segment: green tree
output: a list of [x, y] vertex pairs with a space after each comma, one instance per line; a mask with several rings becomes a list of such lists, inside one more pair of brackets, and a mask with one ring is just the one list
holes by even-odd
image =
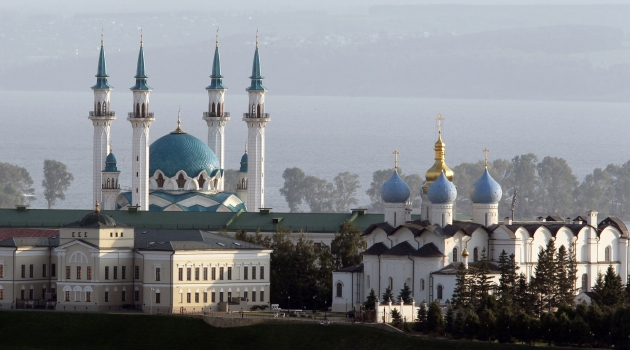
[[452, 300], [453, 306], [457, 309], [465, 308], [470, 302], [470, 294], [469, 285], [467, 282], [467, 270], [463, 264], [459, 264], [457, 267], [456, 278], [456, 285], [453, 292], [452, 296]]
[[420, 208], [421, 202], [421, 191], [423, 182], [423, 178], [417, 174], [411, 174], [409, 175], [403, 175], [402, 177], [409, 187], [411, 195], [410, 200], [413, 208]]
[[408, 285], [404, 283], [404, 287], [400, 290], [398, 297], [398, 301], [399, 303], [403, 302], [406, 304], [411, 304], [412, 297], [411, 296], [411, 291]]
[[333, 256], [334, 268], [339, 269], [360, 264], [362, 260], [361, 252], [366, 248], [366, 243], [362, 236], [362, 231], [350, 221], [346, 221], [342, 223], [331, 244], [331, 249]]
[[532, 153], [514, 157], [511, 161], [512, 165], [508, 174], [507, 172], [507, 186], [503, 187], [504, 193], [512, 194], [514, 190], [518, 190], [518, 200], [515, 213], [515, 217], [519, 217], [530, 218], [536, 215], [536, 206], [538, 203], [538, 179], [536, 165], [539, 159]]
[[602, 280], [601, 272], [600, 275], [599, 273], [595, 286], [591, 289], [594, 294], [593, 299], [598, 305], [612, 309], [615, 309], [623, 305], [624, 301], [624, 290], [621, 277], [617, 275], [611, 264], [608, 268]]
[[[381, 170], [378, 170], [373, 173], [372, 181], [369, 188], [366, 192], [370, 199], [371, 203], [370, 208], [369, 208], [371, 212], [382, 213], [383, 211], [383, 202], [381, 196], [381, 189], [383, 184], [391, 177], [393, 173], [393, 169], [385, 169]], [[399, 168], [399, 174], [402, 174], [402, 170], [403, 169]]]
[[382, 296], [382, 303], [389, 303], [390, 299], [393, 303], [394, 299], [394, 296], [392, 292], [392, 289], [388, 286], [385, 290]]
[[488, 264], [486, 252], [484, 247], [481, 254], [479, 267], [475, 268], [473, 276], [474, 282], [474, 294], [472, 297], [473, 305], [477, 306], [484, 298], [488, 296], [491, 288], [491, 281], [490, 270]]
[[48, 209], [51, 209], [53, 205], [55, 205], [57, 200], [65, 200], [65, 192], [74, 179], [72, 174], [67, 171], [67, 166], [63, 163], [53, 160], [45, 159], [43, 166], [44, 178], [41, 185], [44, 187], [44, 196], [47, 202]]
[[547, 156], [536, 166], [539, 177], [538, 184], [538, 207], [544, 212], [550, 212], [554, 213], [563, 212], [571, 212], [573, 209], [573, 198], [572, 194], [579, 184], [572, 170], [564, 159], [560, 158]]
[[391, 321], [391, 322], [393, 325], [399, 327], [402, 322], [402, 317], [400, 313], [397, 309], [393, 308], [390, 313]]
[[357, 191], [360, 186], [359, 175], [348, 172], [341, 172], [333, 179], [334, 187], [334, 204], [336, 212], [348, 212], [352, 206], [359, 204], [356, 195]]
[[574, 207], [573, 212], [583, 213], [592, 208], [598, 208], [599, 213], [605, 218], [610, 211], [614, 202], [614, 192], [613, 178], [609, 172], [600, 168], [595, 168], [592, 174], [587, 174], [576, 190], [575, 193]]
[[427, 329], [429, 332], [438, 333], [442, 331], [444, 327], [444, 319], [442, 313], [441, 308], [438, 302], [432, 302], [429, 306], [427, 317]]
[[452, 304], [449, 303], [447, 306], [447, 311], [445, 321], [445, 332], [450, 334], [454, 334], [455, 332], [455, 312], [454, 312]]
[[377, 297], [374, 291], [374, 289], [371, 289], [371, 290], [365, 301], [364, 306], [366, 310], [374, 310], [376, 305]]
[[573, 305], [574, 301], [576, 288], [575, 289], [576, 273], [576, 268], [574, 259], [572, 257], [573, 254], [569, 255], [564, 245], [561, 245], [557, 251], [555, 261], [556, 261], [555, 274], [555, 282], [557, 286], [557, 296], [556, 301], [557, 305], [565, 304], [568, 305]]
[[499, 257], [499, 267], [500, 271], [499, 286], [499, 291], [501, 299], [507, 299], [512, 300], [514, 299], [518, 276], [518, 271], [519, 267], [515, 260], [515, 255], [513, 254], [509, 255], [503, 250]]
[[291, 212], [295, 212], [299, 211], [299, 207], [302, 203], [303, 195], [302, 191], [306, 175], [301, 169], [295, 167], [293, 168], [286, 168], [283, 173], [282, 177], [284, 178], [284, 185], [279, 191], [285, 198]]
[[8, 163], [0, 163], [0, 208], [13, 208], [19, 204], [28, 204], [33, 197], [34, 189], [32, 188], [33, 182], [28, 171], [24, 168]]
[[309, 207], [311, 212], [321, 213], [334, 211], [334, 187], [332, 183], [326, 180], [308, 175], [302, 183], [302, 197]]
[[546, 249], [540, 251], [538, 255], [538, 261], [534, 271], [533, 284], [536, 297], [535, 303], [537, 307], [537, 312], [540, 316], [544, 309], [550, 311], [553, 307], [557, 306], [557, 298], [556, 267], [555, 256], [556, 250], [554, 240], [549, 240]]

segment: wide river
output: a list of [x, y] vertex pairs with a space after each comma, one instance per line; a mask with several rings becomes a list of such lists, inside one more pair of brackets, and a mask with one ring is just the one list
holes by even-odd
[[[399, 164], [405, 173], [423, 173], [432, 165], [434, 154], [432, 148], [436, 138], [435, 118], [438, 112], [443, 115], [447, 162], [450, 166], [483, 159], [483, 148], [490, 148], [490, 158], [511, 158], [517, 154], [534, 153], [541, 158], [548, 155], [565, 158], [580, 180], [597, 167], [604, 167], [610, 163], [622, 164], [630, 159], [629, 117], [630, 103], [466, 100], [403, 98], [282, 96], [267, 93], [266, 110], [272, 115], [266, 131], [266, 205], [277, 211], [287, 211], [287, 204], [278, 191], [283, 185], [282, 173], [286, 167], [299, 167], [307, 173], [331, 180], [338, 172], [349, 171], [360, 175], [363, 184], [359, 192], [360, 204], [367, 205], [369, 201], [365, 193], [374, 170], [393, 167], [393, 150], [400, 150]], [[93, 127], [87, 116], [93, 105], [92, 92], [42, 92], [0, 91], [1, 118], [0, 139], [0, 161], [12, 163], [25, 167], [34, 179], [37, 199], [31, 205], [35, 208], [45, 208], [41, 185], [44, 159], [53, 159], [66, 163], [76, 179], [66, 193], [67, 199], [58, 203], [57, 208], [89, 208], [93, 206], [91, 196]], [[155, 140], [176, 128], [178, 106], [181, 106], [182, 129], [207, 142], [207, 127], [201, 116], [207, 105], [207, 94], [170, 94], [154, 92], [150, 99], [156, 120], [151, 127], [151, 141]], [[112, 92], [112, 108], [118, 115], [112, 126], [113, 149], [119, 163], [122, 187], [131, 184], [130, 166], [132, 129], [125, 116], [131, 109], [131, 92], [119, 89]], [[246, 125], [241, 119], [247, 103], [245, 91], [227, 91], [226, 108], [233, 115], [226, 127], [226, 168], [238, 168], [246, 139]]]

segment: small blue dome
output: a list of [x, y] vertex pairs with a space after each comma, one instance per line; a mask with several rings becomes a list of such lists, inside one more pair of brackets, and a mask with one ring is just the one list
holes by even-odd
[[486, 168], [482, 176], [475, 182], [473, 192], [471, 198], [473, 203], [484, 204], [498, 203], [502, 196], [502, 190], [500, 185], [490, 175], [487, 168]]
[[384, 183], [381, 189], [381, 196], [384, 202], [389, 203], [405, 203], [409, 199], [410, 195], [410, 188], [398, 174], [395, 170], [391, 178]]
[[240, 163], [240, 167], [239, 172], [243, 173], [247, 173], [248, 171], [248, 155], [246, 152], [242, 157]]
[[157, 170], [162, 171], [166, 177], [174, 177], [178, 171], [183, 170], [190, 177], [197, 177], [204, 169], [209, 176], [211, 176], [220, 169], [219, 161], [215, 153], [203, 142], [197, 138], [189, 134], [182, 132], [173, 132], [162, 137], [151, 144], [149, 150], [150, 154], [149, 158], [150, 176], [153, 176]]
[[428, 197], [432, 204], [449, 204], [454, 202], [457, 196], [457, 191], [455, 185], [447, 179], [444, 173], [442, 172], [438, 179], [429, 187], [428, 192]]
[[117, 168], [117, 162], [115, 157], [114, 154], [110, 152], [110, 153], [106, 158], [106, 166], [103, 172], [120, 172]]

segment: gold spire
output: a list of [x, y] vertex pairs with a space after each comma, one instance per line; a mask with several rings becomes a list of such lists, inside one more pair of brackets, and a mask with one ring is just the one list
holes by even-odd
[[110, 146], [109, 144], [110, 148], [110, 152], [108, 153], [112, 154], [113, 152], [112, 142], [110, 140]]
[[260, 47], [259, 46], [259, 32], [257, 27], [256, 38], [256, 48]]
[[219, 46], [218, 34], [219, 30], [219, 26], [217, 24], [216, 35], [216, 48], [220, 47]]
[[94, 211], [95, 213], [99, 213], [100, 212], [99, 203], [97, 199], [95, 203], [95, 207]]
[[178, 111], [178, 119], [177, 123], [178, 125], [176, 131], [175, 129], [175, 133], [184, 133], [184, 132], [181, 128], [181, 120], [180, 113], [181, 109], [179, 106]]
[[394, 155], [394, 163], [395, 167], [394, 168], [397, 173], [398, 170], [398, 164], [397, 166], [398, 160], [398, 155], [399, 153], [396, 149], [393, 153]]
[[434, 146], [435, 156], [435, 161], [432, 167], [427, 171], [425, 175], [426, 181], [422, 188], [424, 194], [426, 194], [431, 184], [439, 177], [443, 171], [448, 180], [452, 182], [454, 174], [452, 170], [446, 165], [445, 160], [445, 144], [442, 140], [442, 127], [444, 119], [440, 113], [436, 119], [437, 122], [438, 138]]
[[101, 47], [105, 46], [104, 45], [104, 30], [102, 25], [101, 40]]
[[248, 142], [246, 142], [245, 145], [245, 154], [249, 153], [248, 152]]
[[141, 30], [140, 43], [140, 47], [143, 48], [143, 35], [142, 28], [140, 28]]
[[485, 155], [485, 168], [488, 168], [489, 161], [488, 160], [488, 156], [489, 150], [486, 148], [485, 147], [483, 151]]

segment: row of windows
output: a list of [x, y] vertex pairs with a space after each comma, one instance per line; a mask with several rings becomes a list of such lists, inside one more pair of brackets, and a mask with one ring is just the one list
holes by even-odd
[[[34, 300], [35, 298], [35, 292], [33, 288], [28, 289], [28, 300]], [[27, 300], [26, 291], [25, 289], [21, 289], [20, 292], [20, 300]], [[0, 300], [4, 300], [4, 290], [0, 288]], [[42, 288], [42, 299], [45, 298], [45, 297], [47, 290], [44, 286], [44, 288]], [[52, 287], [54, 288], [51, 288], [51, 292], [52, 294], [56, 293], [56, 288]]]
[[[64, 294], [65, 298], [63, 299], [67, 302], [71, 302], [71, 293], [75, 294], [74, 295], [74, 302], [82, 302], [80, 301], [91, 302], [92, 300], [92, 291], [86, 291], [85, 292], [79, 291], [75, 291], [73, 292], [69, 291], [65, 291]], [[104, 296], [105, 302], [111, 302], [110, 295], [110, 291], [105, 291]], [[121, 293], [121, 301], [126, 303], [127, 299], [127, 294], [124, 289]], [[140, 301], [140, 291], [134, 291], [134, 301]], [[160, 303], [160, 293], [156, 293], [156, 303]], [[84, 292], [84, 298], [82, 301], [82, 295]]]
[[[76, 272], [75, 279], [80, 280], [83, 278], [82, 271], [82, 266], [76, 266]], [[87, 265], [86, 270], [86, 279], [91, 281], [92, 277], [92, 267]], [[105, 266], [104, 271], [104, 279], [109, 281], [110, 277], [110, 266]], [[72, 266], [66, 266], [66, 279], [72, 279]], [[121, 274], [121, 279], [127, 279], [126, 266], [122, 266], [120, 270]], [[118, 266], [114, 266], [112, 275], [113, 279], [118, 279]], [[139, 277], [139, 266], [135, 266], [135, 278], [138, 279]]]
[[[47, 264], [43, 264], [42, 267], [42, 277], [48, 277], [48, 268]], [[35, 271], [34, 266], [35, 265], [31, 264], [29, 266], [29, 278], [34, 278]], [[50, 273], [52, 277], [56, 277], [56, 264], [51, 264], [51, 269]], [[26, 265], [21, 265], [21, 276], [22, 278], [26, 278]], [[4, 278], [4, 265], [0, 265], [0, 278]]]
[[[199, 300], [200, 292], [190, 293], [189, 291], [186, 295], [186, 303], [192, 303], [192, 297], [194, 293], [194, 302], [199, 304]], [[219, 292], [219, 302], [232, 302], [232, 292], [227, 292], [227, 300], [224, 299], [224, 292]], [[251, 301], [256, 303], [257, 299], [257, 294], [254, 290], [251, 294]], [[216, 292], [212, 291], [211, 293], [211, 303], [216, 303]], [[208, 292], [204, 291], [203, 294], [203, 303], [208, 303]], [[259, 291], [259, 302], [264, 302], [264, 291]], [[248, 300], [248, 291], [244, 291], [243, 298]], [[180, 303], [184, 303], [183, 298], [183, 293], [180, 293]], [[156, 300], [158, 295], [160, 293], [156, 293]]]
[[[227, 280], [232, 280], [232, 267], [227, 267], [227, 276], [225, 274], [225, 267], [219, 267], [218, 270], [219, 275], [218, 278], [219, 280], [223, 280], [227, 277]], [[186, 268], [186, 280], [191, 282], [192, 276], [193, 268], [188, 267], [190, 268]], [[183, 282], [184, 278], [184, 268], [180, 267], [178, 270], [178, 280]], [[217, 267], [211, 267], [211, 280], [217, 280]], [[195, 266], [194, 271], [194, 280], [200, 280], [200, 268]], [[243, 267], [243, 280], [249, 280], [248, 267]], [[265, 271], [264, 266], [260, 266], [259, 273], [259, 278], [264, 280]], [[255, 280], [257, 276], [257, 269], [254, 265], [251, 270], [252, 270], [251, 279]], [[208, 268], [203, 266], [203, 280], [208, 280]], [[160, 281], [160, 268], [156, 268], [156, 281]]]
[[[604, 261], [607, 262], [612, 262], [612, 247], [610, 246], [606, 246], [604, 252]], [[452, 255], [452, 261], [454, 262], [458, 262], [458, 256], [459, 258], [458, 250], [457, 248], [453, 248]], [[476, 246], [473, 250], [473, 261], [475, 262], [479, 261], [479, 250]], [[587, 261], [586, 256], [586, 252], [583, 252], [583, 261]]]

